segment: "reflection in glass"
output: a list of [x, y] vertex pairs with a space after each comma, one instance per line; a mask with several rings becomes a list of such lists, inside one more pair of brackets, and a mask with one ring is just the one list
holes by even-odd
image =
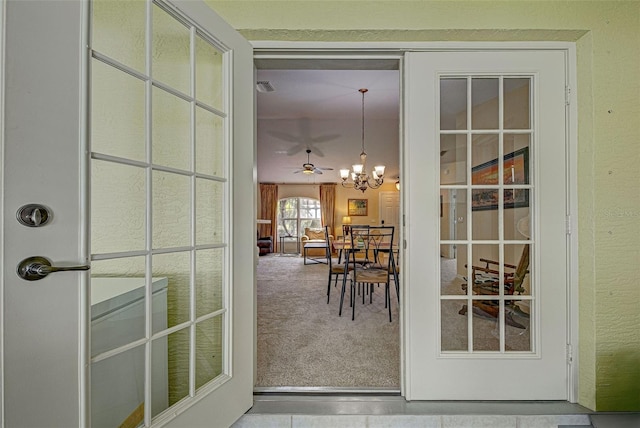
[[468, 217], [467, 206], [467, 189], [441, 189], [440, 214], [440, 224], [441, 240], [467, 240], [467, 222], [464, 220]]
[[[144, 389], [145, 373], [144, 346], [140, 346], [100, 361], [91, 364], [91, 427], [118, 427], [134, 413], [139, 415], [137, 419], [142, 422], [145, 398]], [[152, 390], [152, 398], [157, 391], [160, 396], [160, 391]]]
[[190, 177], [159, 171], [153, 171], [153, 238], [152, 243], [154, 249], [172, 247], [178, 247], [190, 245], [191, 224], [190, 195]]
[[142, 0], [133, 1], [129, 0], [93, 0], [92, 5], [93, 20], [91, 29], [92, 39], [92, 49], [140, 72], [144, 72], [145, 68], [146, 48], [145, 28], [146, 2]]
[[195, 46], [196, 86], [196, 99], [210, 106], [222, 111], [223, 79], [223, 71], [222, 67], [223, 61], [222, 53], [213, 46], [198, 35], [196, 38]]
[[224, 162], [223, 119], [200, 107], [196, 107], [196, 148], [196, 172], [203, 174], [220, 177], [224, 177]]
[[448, 134], [442, 134], [440, 137], [440, 185], [466, 184], [467, 168], [467, 139], [466, 135]]
[[473, 300], [473, 351], [500, 351], [500, 339], [499, 324], [498, 320], [500, 315], [500, 306], [499, 301], [493, 300]]
[[444, 78], [440, 80], [440, 130], [467, 130], [467, 78]]
[[441, 300], [441, 351], [468, 351], [468, 320], [466, 314], [467, 300]]
[[499, 116], [498, 111], [499, 79], [495, 78], [472, 78], [472, 103], [473, 107], [472, 114], [472, 129], [476, 130], [481, 129], [499, 129]]
[[498, 215], [498, 199], [499, 191], [492, 189], [472, 189], [472, 207], [473, 211], [472, 240], [496, 240], [499, 238]]
[[504, 316], [505, 330], [505, 351], [533, 351], [531, 336], [531, 310], [530, 306], [533, 301], [527, 300], [507, 300], [505, 303], [505, 312]]
[[146, 161], [145, 142], [145, 82], [97, 60], [93, 59], [91, 65], [91, 151], [139, 161]]
[[504, 167], [504, 184], [529, 184], [531, 175], [529, 159], [531, 134], [504, 134], [503, 141], [505, 158]]
[[499, 269], [499, 245], [485, 244], [474, 244], [472, 248], [471, 279], [473, 277], [473, 295], [498, 295], [499, 291], [500, 278], [498, 273]]
[[508, 209], [504, 210], [504, 240], [529, 240], [531, 235], [530, 226], [530, 207], [521, 207], [523, 208]]
[[[156, 254], [152, 258], [152, 270], [154, 279], [166, 279], [167, 294], [166, 303], [167, 310], [163, 311], [161, 307], [157, 306], [163, 302], [153, 301], [153, 316], [154, 324], [158, 317], [165, 320], [167, 327], [170, 328], [190, 320], [190, 252], [185, 251], [176, 253]], [[159, 332], [154, 330], [154, 334]]]
[[223, 347], [222, 343], [223, 337], [223, 320], [221, 315], [201, 322], [196, 325], [196, 389], [201, 387], [221, 374], [223, 365]]
[[91, 265], [91, 356], [94, 357], [103, 352], [115, 349], [145, 337], [145, 257], [132, 257], [108, 260], [93, 261]]
[[472, 184], [477, 185], [498, 185], [499, 167], [497, 160], [499, 156], [499, 139], [497, 134], [477, 134], [472, 136]]
[[530, 88], [531, 78], [504, 78], [504, 129], [529, 129], [531, 121], [530, 104]]
[[531, 245], [526, 245], [516, 244], [514, 245], [504, 245], [504, 252], [505, 256], [504, 271], [505, 277], [504, 281], [505, 285], [505, 294], [526, 295], [531, 295], [531, 283], [530, 279], [532, 270], [530, 263], [531, 257], [530, 258]]
[[223, 208], [224, 184], [220, 182], [204, 179], [196, 179], [196, 245], [214, 244], [223, 242], [223, 222], [225, 218]]
[[468, 277], [465, 266], [467, 259], [466, 255], [467, 251], [466, 245], [462, 244], [457, 245], [452, 244], [448, 245], [441, 245], [440, 271], [441, 275], [441, 284], [440, 289], [441, 295], [466, 295], [466, 281], [464, 278]]
[[222, 295], [224, 275], [223, 263], [224, 261], [224, 249], [218, 249], [198, 250], [196, 253], [195, 295], [196, 305], [196, 317], [200, 317], [206, 315], [222, 308], [223, 306]]
[[92, 182], [91, 201], [92, 216], [91, 225], [91, 249], [93, 254], [100, 254], [124, 251], [141, 250], [145, 249], [146, 201], [145, 195], [146, 179], [145, 169], [141, 168], [92, 159], [91, 164], [91, 178]]
[[152, 26], [153, 33], [152, 40], [152, 68], [153, 78], [162, 82], [186, 94], [190, 94], [190, 30], [154, 4], [152, 14], [153, 19]]
[[[152, 357], [152, 364], [158, 364], [157, 361], [166, 358], [168, 367], [168, 405], [171, 406], [189, 395], [189, 378], [190, 356], [190, 328], [185, 328], [169, 335], [164, 341], [160, 340], [153, 340]], [[152, 409], [152, 416], [155, 416], [164, 409], [160, 408], [156, 409]]]
[[190, 103], [161, 89], [154, 87], [152, 94], [153, 103], [152, 112], [152, 163], [184, 170], [191, 170], [191, 142]]

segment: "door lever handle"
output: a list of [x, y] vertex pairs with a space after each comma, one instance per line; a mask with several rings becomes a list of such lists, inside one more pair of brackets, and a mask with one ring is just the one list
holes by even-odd
[[50, 260], [40, 256], [33, 256], [25, 259], [20, 262], [17, 268], [17, 274], [23, 279], [29, 281], [39, 280], [49, 275], [50, 273], [64, 271], [85, 271], [90, 269], [90, 265], [72, 266], [67, 267], [59, 266], [53, 266]]

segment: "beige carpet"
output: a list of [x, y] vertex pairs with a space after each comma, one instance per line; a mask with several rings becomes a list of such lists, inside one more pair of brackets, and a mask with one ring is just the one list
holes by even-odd
[[332, 288], [330, 304], [326, 304], [327, 266], [323, 264], [304, 265], [301, 257], [288, 255], [273, 254], [260, 257], [257, 272], [257, 309], [258, 315], [257, 372], [256, 387], [288, 386], [293, 387], [388, 388], [399, 389], [400, 362], [398, 308], [395, 291], [392, 291], [392, 313], [393, 321], [389, 323], [387, 310], [384, 306], [384, 288], [376, 288], [371, 305], [367, 299], [363, 306], [361, 297], [356, 302], [355, 321], [352, 322], [347, 293], [342, 317], [338, 317], [340, 294], [339, 288]]

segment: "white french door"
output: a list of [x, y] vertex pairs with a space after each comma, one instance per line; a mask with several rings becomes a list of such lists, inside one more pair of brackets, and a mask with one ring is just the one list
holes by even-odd
[[564, 400], [568, 399], [567, 332], [568, 247], [566, 229], [568, 201], [567, 191], [565, 90], [567, 73], [565, 51], [520, 51], [407, 53], [405, 67], [405, 120], [406, 126], [405, 177], [420, 177], [402, 182], [405, 197], [407, 228], [405, 317], [408, 324], [407, 372], [406, 397], [412, 400], [436, 399], [443, 400]]
[[[255, 197], [245, 189], [254, 188], [253, 63], [251, 45], [200, 1], [95, 1], [9, 1], [6, 5], [6, 69], [3, 177], [3, 417], [5, 426], [150, 426], [161, 422], [174, 426], [229, 426], [252, 405], [254, 269], [255, 247]], [[16, 265], [29, 256], [43, 256], [57, 266], [91, 266], [91, 271], [53, 272], [40, 279], [28, 281], [16, 275]], [[37, 227], [24, 226], [15, 219], [19, 208], [34, 203], [43, 207], [23, 216]], [[50, 221], [44, 223], [45, 208]]]

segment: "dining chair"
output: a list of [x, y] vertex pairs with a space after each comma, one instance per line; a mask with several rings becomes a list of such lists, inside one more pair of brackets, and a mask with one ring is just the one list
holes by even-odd
[[[351, 269], [345, 268], [344, 272], [339, 315], [341, 316], [346, 292], [346, 283], [348, 278], [350, 283], [350, 304], [352, 308], [352, 320], [355, 319], [355, 300], [356, 287], [362, 290], [363, 305], [365, 301], [365, 297], [367, 293], [371, 304], [373, 297], [374, 285], [384, 284], [385, 290], [385, 306], [388, 310], [390, 323], [392, 319], [390, 296], [390, 271], [394, 262], [393, 245], [394, 226], [351, 226], [351, 243], [347, 251], [346, 259]], [[356, 259], [356, 254], [364, 255], [363, 257]], [[365, 262], [357, 261], [365, 259]]]
[[332, 248], [329, 231], [329, 227], [325, 225], [325, 238], [329, 244], [327, 248], [328, 272], [327, 297], [327, 305], [330, 301], [330, 297], [332, 278], [334, 281], [334, 287], [336, 287], [338, 282], [338, 277], [342, 275], [344, 276], [345, 272], [349, 272], [351, 270], [351, 266], [347, 263], [333, 263], [331, 249]]

